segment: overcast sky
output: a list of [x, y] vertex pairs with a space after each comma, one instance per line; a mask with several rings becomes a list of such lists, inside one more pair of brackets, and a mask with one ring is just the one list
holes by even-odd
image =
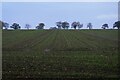
[[0, 0], [3, 2], [118, 2], [120, 0]]
[[7, 22], [11, 25], [13, 22], [17, 22], [18, 23], [24, 28], [25, 24], [27, 23], [31, 25], [34, 29], [36, 25], [41, 22], [44, 22], [46, 26], [44, 27], [47, 28], [51, 27], [56, 26], [55, 23], [57, 21], [69, 21], [67, 22], [72, 23], [74, 21], [80, 21], [78, 22], [83, 23], [85, 30], [86, 28], [87, 23], [91, 22], [93, 24], [93, 28], [101, 28], [101, 25], [105, 23], [108, 23], [111, 29], [113, 24], [113, 23], [118, 20], [118, 2], [78, 2], [74, 3], [68, 2], [34, 2], [3, 2], [2, 5], [2, 16], [0, 18], [1, 19], [6, 22]]

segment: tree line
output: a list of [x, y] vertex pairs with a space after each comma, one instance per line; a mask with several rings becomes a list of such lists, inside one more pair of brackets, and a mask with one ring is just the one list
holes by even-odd
[[[77, 21], [72, 22], [70, 26], [70, 23], [66, 22], [68, 21], [61, 22], [63, 21], [60, 21], [55, 23], [56, 25], [56, 27], [51, 27], [48, 29], [69, 29], [71, 25], [71, 28], [78, 29], [76, 28], [81, 29], [83, 27], [83, 26], [84, 25], [79, 22], [75, 22]], [[14, 30], [21, 29], [21, 28], [20, 24], [16, 23], [13, 23], [10, 27], [8, 23], [1, 21], [0, 20], [0, 25], [1, 29], [5, 28], [3, 29], [13, 28]], [[44, 29], [45, 23], [39, 23], [35, 28], [39, 30], [40, 29]], [[113, 30], [116, 26], [119, 30], [120, 28], [120, 21], [118, 21], [113, 24]], [[103, 24], [101, 28], [104, 29], [109, 28], [108, 24], [104, 23], [106, 24]], [[93, 27], [92, 23], [88, 23], [87, 26], [87, 28], [92, 29], [94, 29], [91, 27]], [[30, 29], [31, 25], [29, 24], [25, 24], [25, 28], [28, 29]]]

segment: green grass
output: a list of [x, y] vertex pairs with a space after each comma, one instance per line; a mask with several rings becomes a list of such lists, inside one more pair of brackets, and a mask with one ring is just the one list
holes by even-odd
[[3, 65], [2, 63], [3, 69], [3, 78], [100, 78], [98, 77], [107, 78], [118, 78], [118, 30], [32, 30], [26, 31], [22, 30], [10, 31], [3, 30], [2, 42], [3, 46], [2, 45], [3, 53]]

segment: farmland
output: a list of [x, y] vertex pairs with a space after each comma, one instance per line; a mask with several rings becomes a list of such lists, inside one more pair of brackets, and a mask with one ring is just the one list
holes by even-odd
[[106, 78], [116, 78], [119, 76], [118, 73], [118, 30], [26, 30], [13, 30], [15, 31], [9, 30], [3, 30], [2, 39], [2, 66], [3, 66], [2, 70], [3, 70], [2, 74], [3, 78], [101, 78], [99, 77]]

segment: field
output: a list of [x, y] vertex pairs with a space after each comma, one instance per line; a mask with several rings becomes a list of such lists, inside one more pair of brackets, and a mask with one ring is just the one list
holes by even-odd
[[26, 30], [16, 30], [14, 31], [10, 30], [3, 30], [2, 39], [2, 53], [3, 57], [2, 62], [3, 69], [2, 67], [3, 72], [2, 74], [3, 78], [54, 78], [118, 78], [118, 30]]

